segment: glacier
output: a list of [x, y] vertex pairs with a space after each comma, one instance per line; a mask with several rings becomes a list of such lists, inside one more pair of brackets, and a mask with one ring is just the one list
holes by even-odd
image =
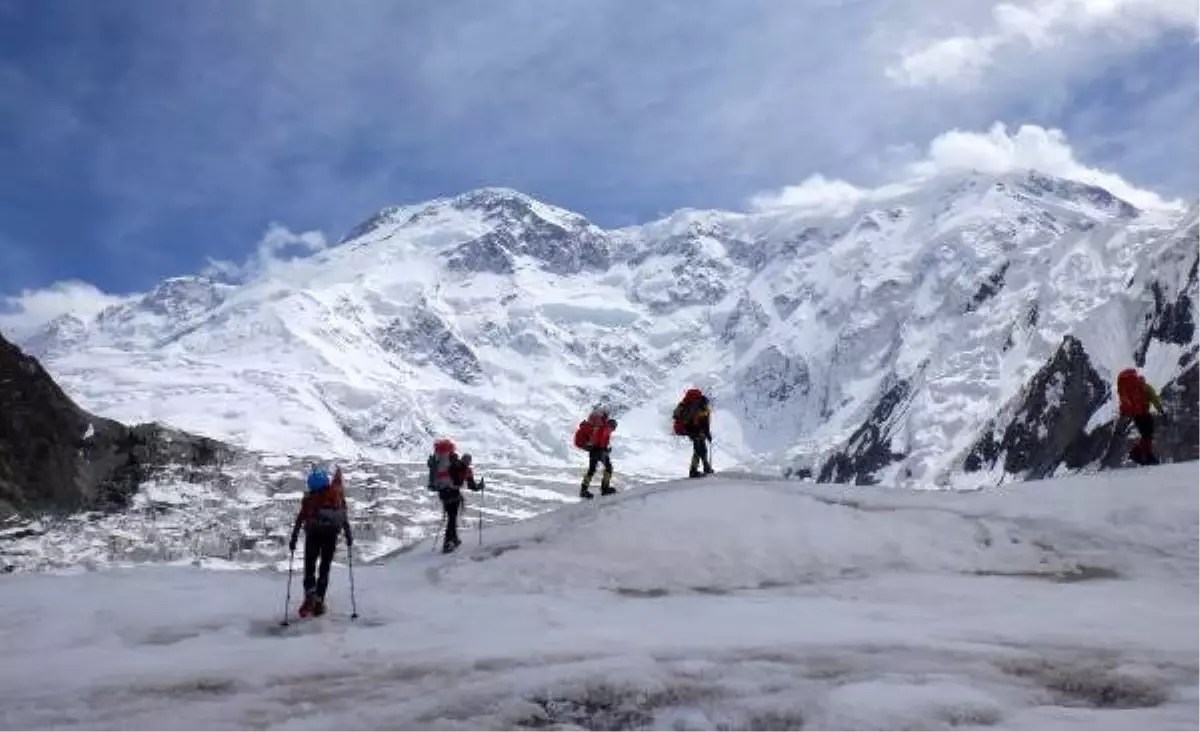
[[431, 554], [429, 541], [403, 553], [355, 564], [358, 620], [351, 622], [344, 548], [338, 551], [327, 617], [281, 627], [287, 568], [232, 572], [165, 566], [7, 576], [0, 604], [5, 663], [0, 666], [0, 726], [7, 728], [106, 729], [955, 729], [1193, 729], [1197, 728], [1198, 497], [1194, 462], [953, 492], [810, 484], [736, 471], [707, 480], [642, 484], [610, 500], [562, 506], [529, 519], [464, 534], [466, 543], [456, 555]]

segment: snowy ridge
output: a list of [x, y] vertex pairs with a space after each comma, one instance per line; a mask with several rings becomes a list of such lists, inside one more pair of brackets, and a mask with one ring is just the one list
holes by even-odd
[[642, 487], [607, 501], [568, 506], [511, 526], [490, 529], [481, 547], [471, 535], [460, 552], [446, 557], [419, 550], [355, 569], [359, 620], [351, 622], [346, 566], [336, 566], [329, 595], [332, 615], [280, 628], [286, 572], [209, 572], [171, 566], [57, 577], [24, 575], [8, 578], [0, 624], [9, 662], [0, 666], [0, 705], [6, 725], [15, 728], [193, 728], [752, 729], [1196, 729], [1197, 718], [1197, 515], [1194, 465], [1175, 465], [958, 493], [829, 486], [731, 476]]
[[[862, 203], [842, 215], [815, 216], [785, 209], [749, 214], [689, 210], [640, 226], [605, 232], [579, 216], [506, 189], [485, 189], [423, 204], [387, 209], [351, 231], [339, 246], [288, 262], [236, 286], [195, 276], [170, 280], [152, 292], [87, 320], [65, 316], [24, 341], [71, 395], [95, 413], [131, 422], [156, 420], [271, 453], [339, 455], [386, 462], [420, 460], [433, 437], [448, 433], [494, 462], [559, 466], [579, 459], [569, 440], [574, 421], [597, 400], [609, 403], [620, 421], [614, 455], [618, 466], [649, 475], [677, 475], [686, 463], [687, 448], [669, 434], [669, 411], [684, 388], [701, 385], [714, 397], [717, 463], [788, 465], [796, 474], [927, 486], [960, 484], [963, 460], [988, 424], [1055, 353], [1065, 335], [1079, 334], [1108, 370], [1133, 360], [1143, 337], [1144, 283], [1188, 227], [1185, 215], [1144, 213], [1099, 188], [1031, 173], [945, 177]], [[1195, 332], [1183, 346], [1150, 346], [1151, 377], [1172, 378], [1171, 357], [1196, 345]]]

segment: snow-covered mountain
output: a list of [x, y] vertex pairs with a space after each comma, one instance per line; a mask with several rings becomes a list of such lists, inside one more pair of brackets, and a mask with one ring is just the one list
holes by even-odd
[[[385, 209], [355, 228], [335, 247], [270, 267], [239, 284], [198, 276], [180, 277], [89, 319], [63, 315], [23, 342], [70, 393], [93, 412], [130, 422], [159, 421], [263, 451], [419, 461], [433, 436], [450, 434], [490, 463], [562, 464], [578, 460], [570, 442], [571, 428], [593, 402], [607, 402], [620, 420], [614, 457], [619, 467], [649, 474], [678, 473], [688, 450], [669, 434], [669, 412], [682, 390], [697, 384], [714, 396], [717, 467], [735, 462], [788, 466], [789, 474], [834, 480], [949, 485], [1051, 473], [1105, 417], [1107, 386], [1120, 368], [1136, 360], [1160, 386], [1196, 367], [1196, 211], [1142, 212], [1098, 187], [1032, 174], [962, 175], [897, 189], [834, 216], [784, 209], [750, 214], [685, 210], [646, 225], [605, 231], [580, 216], [507, 189], [484, 189], [423, 204]], [[1067, 420], [1045, 425], [1048, 399], [1075, 388], [1045, 376], [1069, 342], [1077, 342], [1097, 380]], [[1063, 431], [1062, 447], [1033, 467], [1011, 457], [1029, 433]], [[1030, 400], [1035, 386], [1044, 392], [1032, 418]]]

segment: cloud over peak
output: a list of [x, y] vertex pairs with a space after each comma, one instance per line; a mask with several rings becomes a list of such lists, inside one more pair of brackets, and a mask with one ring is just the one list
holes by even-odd
[[811, 176], [799, 184], [752, 196], [748, 205], [755, 210], [790, 208], [817, 213], [840, 213], [864, 200], [884, 198], [938, 176], [972, 171], [994, 174], [1032, 170], [1101, 187], [1140, 208], [1155, 210], [1177, 210], [1183, 205], [1180, 201], [1164, 199], [1155, 192], [1137, 187], [1117, 174], [1086, 165], [1078, 160], [1066, 136], [1061, 130], [1026, 124], [1012, 132], [1002, 123], [996, 122], [987, 132], [974, 132], [955, 129], [940, 134], [929, 143], [923, 156], [900, 166], [883, 185], [873, 188], [860, 187], [842, 180], [831, 180], [820, 175]]

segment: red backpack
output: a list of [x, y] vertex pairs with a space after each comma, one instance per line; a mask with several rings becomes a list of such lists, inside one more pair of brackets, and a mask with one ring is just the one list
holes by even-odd
[[696, 388], [691, 388], [686, 391], [684, 396], [673, 412], [673, 430], [675, 435], [687, 435], [689, 426], [704, 405], [705, 397], [702, 391]]
[[585, 450], [589, 449], [592, 431], [591, 426], [587, 420], [584, 420], [579, 423], [574, 435], [574, 444], [576, 448]]
[[1143, 379], [1134, 368], [1129, 368], [1118, 373], [1117, 386], [1121, 415], [1139, 415], [1148, 412], [1148, 406]]

